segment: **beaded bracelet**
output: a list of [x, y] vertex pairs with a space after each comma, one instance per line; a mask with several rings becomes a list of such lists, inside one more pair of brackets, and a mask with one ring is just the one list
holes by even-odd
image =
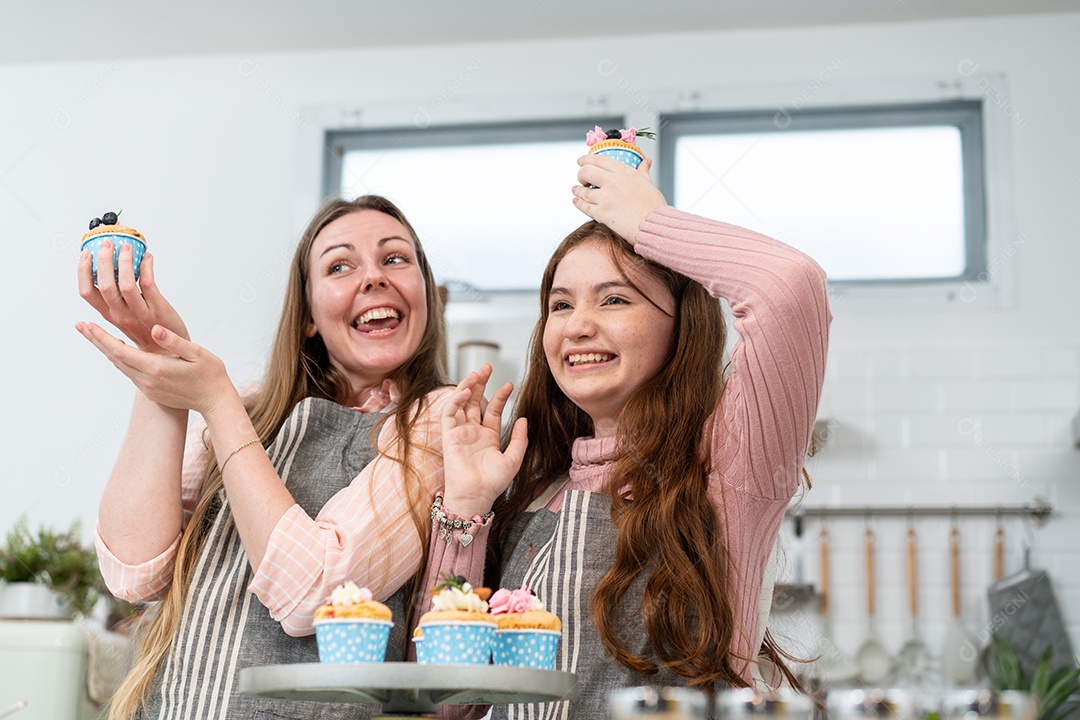
[[234, 449], [225, 459], [220, 466], [220, 472], [223, 473], [226, 465], [236, 454], [245, 448], [254, 444], [260, 442], [259, 438], [254, 438], [243, 443]]
[[464, 531], [456, 537], [463, 547], [467, 546], [473, 541], [473, 536], [464, 533], [475, 524], [483, 526], [488, 524], [494, 516], [494, 512], [490, 511], [483, 516], [476, 515], [470, 520], [453, 520], [449, 519], [446, 512], [443, 508], [443, 495], [440, 491], [436, 495], [431, 507], [431, 517], [433, 522], [439, 525], [439, 536], [449, 544], [453, 538], [452, 531], [457, 530]]

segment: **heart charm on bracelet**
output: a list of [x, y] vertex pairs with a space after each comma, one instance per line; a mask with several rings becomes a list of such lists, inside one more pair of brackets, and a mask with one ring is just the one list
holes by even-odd
[[463, 547], [467, 547], [473, 540], [473, 536], [463, 533], [458, 536], [458, 540]]

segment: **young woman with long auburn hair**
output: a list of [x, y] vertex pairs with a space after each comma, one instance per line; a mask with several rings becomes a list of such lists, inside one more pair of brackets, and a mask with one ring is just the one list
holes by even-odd
[[[541, 308], [509, 438], [500, 449], [501, 411], [512, 389], [509, 383], [496, 391], [486, 409], [480, 401], [491, 371], [486, 367], [464, 379], [444, 407], [442, 423], [446, 486], [441, 504], [448, 520], [463, 520], [466, 529], [436, 528], [430, 539], [428, 582], [448, 573], [496, 587], [529, 586], [564, 623], [555, 667], [578, 674], [578, 699], [529, 707], [493, 706], [493, 717], [602, 717], [610, 690], [633, 684], [689, 685], [709, 690], [753, 684], [755, 663], [763, 656], [784, 669], [783, 656], [759, 624], [759, 604], [766, 566], [786, 508], [799, 485], [823, 381], [830, 315], [824, 273], [810, 258], [788, 246], [752, 231], [673, 210], [650, 182], [647, 163], [636, 171], [610, 158], [592, 155], [581, 158], [574, 204], [592, 219], [564, 240], [549, 262], [541, 283]], [[726, 321], [718, 297], [729, 301], [738, 337], [725, 367]]]
[[[442, 482], [440, 408], [447, 395], [443, 307], [426, 257], [414, 230], [397, 206], [376, 195], [351, 200], [329, 200], [313, 216], [293, 256], [283, 309], [264, 380], [248, 392], [236, 391], [220, 359], [190, 341], [184, 323], [155, 286], [152, 256], [144, 258], [140, 283], [135, 282], [129, 249], [122, 249], [115, 282], [111, 247], [101, 248], [99, 286], [94, 285], [89, 254], [79, 261], [80, 294], [135, 344], [127, 345], [92, 323], [78, 323], [77, 328], [135, 383], [137, 393], [128, 432], [100, 506], [95, 540], [103, 574], [112, 593], [132, 601], [158, 600], [133, 669], [114, 699], [109, 718], [363, 717], [364, 708], [257, 699], [238, 694], [237, 673], [246, 666], [318, 661], [312, 625], [314, 611], [340, 582], [355, 580], [392, 606], [397, 622], [387, 659], [405, 659], [407, 619], [425, 560], [431, 518], [426, 508]], [[188, 430], [188, 409], [202, 416]]]

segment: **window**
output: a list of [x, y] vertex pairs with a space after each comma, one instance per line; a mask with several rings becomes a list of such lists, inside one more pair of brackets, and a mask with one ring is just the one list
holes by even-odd
[[973, 280], [987, 275], [981, 105], [975, 100], [915, 105], [820, 109], [797, 112], [776, 111], [665, 115], [660, 135], [660, 186], [674, 207], [752, 228], [802, 249], [821, 263], [832, 283], [907, 283]]
[[383, 194], [399, 205], [414, 226], [430, 258], [437, 281], [452, 287], [488, 291], [537, 290], [543, 270], [557, 243], [588, 219], [572, 206], [570, 188], [576, 184], [576, 159], [585, 152], [585, 132], [598, 122], [606, 127], [620, 127], [621, 118], [586, 119], [457, 127], [329, 131], [326, 136], [324, 196], [339, 193], [348, 199], [366, 193]]

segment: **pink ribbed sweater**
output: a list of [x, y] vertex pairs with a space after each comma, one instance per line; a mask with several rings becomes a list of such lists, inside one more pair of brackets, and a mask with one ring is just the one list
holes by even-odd
[[[730, 305], [738, 338], [731, 351], [730, 371], [711, 436], [712, 466], [709, 489], [718, 513], [729, 559], [728, 574], [737, 629], [732, 657], [753, 658], [757, 655], [758, 603], [766, 564], [788, 504], [797, 489], [814, 422], [824, 376], [830, 314], [823, 270], [806, 255], [780, 242], [748, 230], [664, 207], [651, 212], [639, 227], [635, 251], [701, 283], [713, 296], [725, 298]], [[573, 445], [569, 489], [603, 492], [613, 465], [617, 438], [578, 438]], [[477, 541], [464, 548], [457, 542], [446, 543], [433, 533], [428, 578], [430, 587], [441, 573], [461, 574], [473, 579], [483, 577], [484, 548], [488, 528], [472, 527]], [[547, 507], [558, 511], [564, 497], [560, 491]], [[702, 342], [716, 342], [717, 357], [723, 352], [718, 339], [702, 338]], [[749, 681], [751, 668], [748, 663], [741, 674]]]

